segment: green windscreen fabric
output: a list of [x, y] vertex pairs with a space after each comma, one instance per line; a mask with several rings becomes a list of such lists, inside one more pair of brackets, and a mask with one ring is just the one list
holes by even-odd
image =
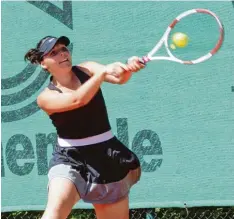
[[[47, 85], [50, 76], [39, 67], [23, 62], [24, 54], [31, 48], [35, 47], [38, 40], [48, 35], [57, 36], [67, 35], [72, 42], [69, 48], [72, 53], [74, 66], [88, 60], [106, 64], [118, 61], [125, 63], [130, 56], [145, 56], [160, 39], [166, 29], [173, 19], [181, 13], [194, 8], [206, 8], [217, 14], [223, 23], [225, 30], [225, 39], [219, 52], [206, 62], [195, 65], [182, 65], [178, 63], [165, 61], [152, 61], [142, 71], [135, 74], [127, 84], [121, 86], [106, 83], [102, 85], [113, 133], [139, 157], [142, 167], [142, 176], [140, 182], [131, 189], [130, 196], [130, 208], [165, 207], [183, 207], [185, 203], [189, 206], [234, 206], [234, 104], [234, 10], [232, 2], [190, 2], [142, 1], [130, 2], [48, 1], [4, 1], [1, 5], [2, 14], [1, 61], [1, 119], [2, 125], [1, 152], [2, 212], [17, 210], [44, 210], [47, 201], [48, 165], [56, 139], [56, 132], [46, 114], [36, 106], [36, 98]], [[185, 31], [190, 40], [185, 53], [178, 48], [172, 52], [185, 58], [190, 55], [195, 57], [210, 49], [210, 45], [217, 39], [216, 30], [205, 31], [213, 25], [212, 19], [205, 22], [199, 18], [185, 24], [187, 29], [179, 29], [180, 33]], [[79, 208], [88, 208], [92, 206], [81, 201], [75, 206]], [[163, 48], [159, 53], [165, 55]]]

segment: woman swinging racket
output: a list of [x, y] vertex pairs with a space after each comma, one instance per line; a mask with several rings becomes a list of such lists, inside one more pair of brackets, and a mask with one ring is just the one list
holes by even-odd
[[117, 62], [105, 65], [90, 61], [85, 62], [76, 66], [72, 66], [71, 60], [71, 56], [67, 47], [70, 42], [68, 38], [64, 36], [58, 38], [50, 36], [48, 36], [39, 41], [35, 48], [29, 50], [24, 58], [34, 64], [38, 64], [51, 75], [50, 83], [46, 89], [38, 96], [37, 101], [39, 107], [47, 113], [56, 129], [58, 137], [57, 142], [50, 163], [48, 177], [49, 177], [48, 202], [42, 219], [66, 219], [75, 204], [81, 199], [85, 202], [93, 203], [96, 213], [98, 219], [129, 219], [129, 203], [128, 196], [130, 188], [140, 179], [141, 172], [139, 160], [136, 155], [121, 143], [112, 133], [108, 118], [106, 107], [100, 87], [104, 81], [115, 84], [122, 84], [127, 82], [131, 77], [133, 73], [145, 67], [138, 57], [132, 57], [127, 64]]

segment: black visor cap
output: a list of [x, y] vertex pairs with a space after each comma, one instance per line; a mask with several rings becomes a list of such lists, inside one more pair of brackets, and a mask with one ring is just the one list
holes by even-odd
[[54, 37], [49, 37], [45, 38], [43, 42], [41, 44], [39, 48], [39, 51], [42, 52], [42, 56], [46, 55], [47, 54], [53, 49], [56, 44], [62, 44], [66, 46], [68, 46], [70, 44], [70, 40], [66, 36], [62, 36], [58, 38]]

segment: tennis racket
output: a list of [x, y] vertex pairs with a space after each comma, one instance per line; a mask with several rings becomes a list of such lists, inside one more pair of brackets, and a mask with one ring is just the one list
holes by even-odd
[[[194, 9], [183, 12], [171, 22], [171, 24], [167, 28], [163, 36], [151, 51], [147, 55], [143, 56], [141, 62], [144, 64], [154, 60], [164, 60], [176, 62], [183, 64], [197, 64], [205, 61], [211, 58], [220, 48], [222, 44], [224, 37], [224, 29], [222, 24], [220, 20], [217, 15], [209, 10], [205, 9]], [[175, 32], [185, 32], [189, 37], [189, 44], [184, 48], [176, 48], [172, 53], [172, 49], [169, 46], [171, 35]], [[160, 49], [164, 45], [168, 56], [161, 56], [156, 54]]]

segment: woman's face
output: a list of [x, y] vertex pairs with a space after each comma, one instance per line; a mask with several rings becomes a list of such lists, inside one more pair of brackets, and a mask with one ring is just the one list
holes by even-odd
[[62, 44], [57, 44], [49, 53], [44, 56], [42, 61], [41, 64], [42, 67], [50, 72], [57, 72], [66, 70], [70, 71], [72, 66], [71, 57], [70, 53], [66, 46]]

